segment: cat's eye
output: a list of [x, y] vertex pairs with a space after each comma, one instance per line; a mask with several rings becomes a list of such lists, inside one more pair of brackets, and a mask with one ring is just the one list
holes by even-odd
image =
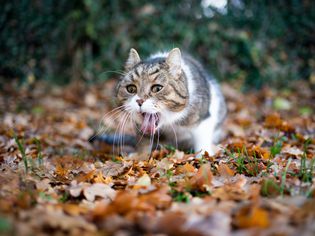
[[134, 85], [128, 85], [126, 88], [126, 89], [129, 93], [133, 94], [137, 92], [137, 87]]
[[155, 84], [157, 85], [153, 85], [151, 88], [151, 91], [154, 93], [156, 93], [162, 90], [163, 86], [158, 84]]

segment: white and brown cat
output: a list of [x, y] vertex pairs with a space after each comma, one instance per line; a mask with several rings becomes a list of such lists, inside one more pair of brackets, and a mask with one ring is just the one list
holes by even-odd
[[221, 135], [221, 126], [226, 116], [227, 111], [225, 102], [219, 86], [212, 76], [205, 71], [201, 64], [190, 56], [181, 53], [180, 49], [175, 48], [169, 52], [163, 53], [157, 53], [146, 59], [142, 60], [135, 49], [131, 49], [125, 67], [125, 72], [118, 84], [116, 92], [117, 98], [121, 106], [120, 107], [128, 113], [127, 117], [133, 122], [137, 131], [139, 139], [145, 136], [149, 136], [151, 140], [151, 147], [154, 139], [164, 143], [176, 146], [180, 149], [194, 149], [196, 152], [201, 151], [207, 151], [212, 155], [214, 152], [213, 144], [219, 142]]

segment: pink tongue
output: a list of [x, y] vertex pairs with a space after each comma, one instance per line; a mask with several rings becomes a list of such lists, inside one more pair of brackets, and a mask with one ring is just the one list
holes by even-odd
[[156, 120], [155, 116], [152, 114], [146, 113], [142, 124], [141, 127], [141, 131], [146, 134], [150, 134], [155, 132], [155, 128], [156, 128], [155, 126]]

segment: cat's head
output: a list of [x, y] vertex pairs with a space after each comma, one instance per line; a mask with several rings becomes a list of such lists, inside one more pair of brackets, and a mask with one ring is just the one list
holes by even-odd
[[121, 79], [117, 87], [117, 96], [118, 100], [125, 108], [131, 114], [132, 118], [143, 133], [154, 133], [157, 128], [172, 124], [182, 118], [183, 112], [187, 105], [189, 96], [186, 79], [182, 69], [182, 64], [181, 53], [179, 49], [175, 48], [165, 55], [153, 57], [146, 60], [141, 60], [139, 55], [135, 49], [131, 49], [125, 67], [126, 73]]

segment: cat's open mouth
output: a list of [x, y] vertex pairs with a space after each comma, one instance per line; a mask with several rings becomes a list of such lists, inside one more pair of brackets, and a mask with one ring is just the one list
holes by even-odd
[[147, 134], [154, 134], [156, 129], [158, 125], [160, 120], [160, 116], [159, 113], [144, 113], [146, 112], [142, 113], [141, 114], [143, 118], [143, 120], [140, 129], [142, 133]]

